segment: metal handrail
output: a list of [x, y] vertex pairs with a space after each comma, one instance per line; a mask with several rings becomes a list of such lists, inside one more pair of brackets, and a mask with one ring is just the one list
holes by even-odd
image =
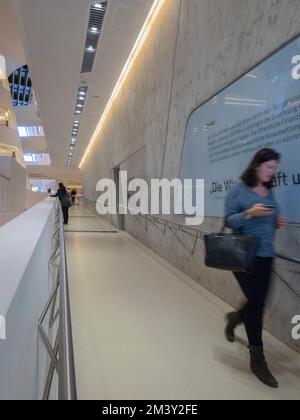
[[[49, 268], [51, 264], [57, 271], [54, 288], [39, 320], [38, 327], [39, 335], [45, 346], [47, 352], [50, 358], [50, 363], [43, 392], [43, 400], [48, 400], [50, 396], [54, 373], [56, 371], [58, 375], [58, 400], [77, 400], [76, 378], [73, 345], [71, 318], [70, 304], [68, 280], [64, 235], [62, 211], [59, 203], [57, 199], [56, 204], [56, 221], [55, 232], [52, 239], [55, 241], [54, 250], [49, 260]], [[49, 313], [49, 330], [52, 330], [58, 315], [59, 323], [54, 345], [52, 346], [51, 341], [48, 337], [43, 327], [43, 323]], [[59, 307], [56, 312], [57, 301], [59, 301]], [[56, 263], [59, 257], [59, 264]], [[60, 299], [57, 300], [58, 294]]]
[[277, 254], [277, 258], [290, 262], [292, 262], [292, 263], [300, 265], [300, 259], [294, 257], [284, 256], [280, 254]]
[[[153, 222], [155, 223], [156, 221], [161, 222], [166, 226], [173, 225], [177, 225], [179, 231], [183, 232], [187, 234], [190, 234], [189, 230], [195, 232], [193, 233], [209, 234], [212, 232], [193, 226], [186, 226], [186, 225], [171, 218], [165, 218], [160, 216], [146, 215], [140, 213], [135, 216], [139, 216], [144, 218], [152, 223]], [[300, 265], [300, 259], [293, 257], [285, 256], [281, 254], [276, 254], [277, 258]], [[203, 236], [199, 235], [196, 237], [203, 240]], [[193, 237], [195, 237], [194, 234]]]
[[60, 229], [59, 234], [61, 251], [60, 256], [60, 280], [59, 299], [60, 303], [59, 320], [59, 387], [58, 394], [59, 400], [77, 400], [76, 380], [73, 344], [70, 306], [69, 289], [66, 256], [64, 233], [62, 216], [62, 212], [60, 212]]
[[[164, 217], [157, 215], [156, 216], [152, 215], [148, 215], [140, 213], [135, 214], [135, 218], [141, 217], [148, 221], [156, 227], [155, 224], [156, 223], [163, 226], [164, 230], [167, 226], [171, 230], [178, 239], [182, 242], [174, 232], [172, 226], [175, 226], [177, 229], [177, 231], [185, 233], [193, 237], [196, 241], [196, 243], [198, 239], [203, 239], [204, 235], [212, 233], [211, 232], [199, 227], [193, 226], [188, 226], [181, 222], [170, 217]], [[277, 258], [300, 265], [300, 259], [293, 257], [285, 256], [281, 254], [276, 254]], [[88, 200], [90, 199], [82, 198], [86, 201], [93, 205], [97, 202], [96, 201]], [[289, 225], [294, 226], [300, 227], [300, 225], [295, 223], [289, 223]], [[144, 228], [145, 228], [147, 232], [147, 224]], [[194, 243], [193, 252], [195, 249], [195, 245]], [[192, 235], [190, 231], [194, 232]], [[165, 231], [162, 232], [165, 233]]]
[[[165, 234], [167, 229], [171, 232], [182, 245], [186, 249], [193, 255], [194, 255], [196, 248], [197, 243], [199, 239], [204, 240], [204, 236], [211, 233], [211, 232], [199, 227], [193, 226], [188, 226], [181, 222], [171, 217], [163, 217], [159, 215], [153, 215], [143, 214], [138, 212], [134, 215], [137, 221], [141, 224], [147, 233], [148, 227], [147, 221], [155, 227], [162, 233]], [[185, 233], [191, 237], [194, 241], [191, 250], [178, 235], [177, 232]], [[296, 264], [300, 264], [300, 259], [293, 257], [285, 256], [280, 254], [276, 254], [277, 258], [286, 261]], [[295, 295], [299, 297], [298, 293], [291, 288], [284, 280], [282, 280], [284, 284], [286, 284]], [[97, 202], [84, 198], [89, 204], [93, 205]], [[145, 219], [145, 225], [140, 222], [139, 217]], [[297, 224], [292, 224], [290, 225], [294, 226]]]
[[[210, 234], [211, 232], [200, 229], [194, 226], [187, 226], [173, 219], [165, 218], [160, 216], [146, 215], [139, 213], [134, 216], [136, 216], [136, 220], [140, 222], [143, 227], [146, 231], [146, 233], [148, 229], [147, 222], [148, 221], [158, 229], [161, 230], [156, 226], [156, 222], [157, 223], [164, 226], [164, 231], [161, 233], [165, 233], [167, 227], [182, 245], [186, 249], [194, 256], [198, 239], [204, 239], [204, 234]], [[172, 225], [177, 226], [177, 231], [187, 234], [193, 238], [194, 242], [192, 249], [189, 249], [181, 238], [177, 235], [175, 231], [172, 227]], [[298, 298], [300, 298], [299, 293], [291, 287], [285, 279], [274, 269], [274, 273], [289, 290]], [[293, 257], [286, 256], [279, 254], [275, 255], [279, 259], [295, 264], [300, 265], [300, 259]], [[139, 221], [138, 216], [143, 217], [146, 222], [145, 226]], [[193, 234], [190, 234], [192, 230]]]

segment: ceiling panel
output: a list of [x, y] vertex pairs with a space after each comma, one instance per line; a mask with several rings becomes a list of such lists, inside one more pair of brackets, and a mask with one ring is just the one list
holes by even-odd
[[81, 124], [73, 164], [77, 167], [102, 114], [123, 67], [151, 7], [153, 0], [109, 0], [92, 73], [80, 74], [90, 9], [91, 0], [14, 0], [17, 6], [18, 13], [31, 75], [47, 143], [51, 159], [53, 172], [49, 177], [55, 177], [55, 172], [61, 172], [67, 158], [71, 135], [77, 89], [85, 82], [89, 88], [83, 115], [80, 118]]

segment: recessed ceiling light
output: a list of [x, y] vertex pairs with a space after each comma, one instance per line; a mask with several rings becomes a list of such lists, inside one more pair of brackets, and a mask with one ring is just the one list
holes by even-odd
[[94, 53], [95, 52], [95, 48], [91, 46], [88, 46], [86, 49], [87, 53], [88, 52]]
[[98, 32], [98, 28], [96, 27], [92, 27], [88, 30], [92, 33], [93, 33], [97, 34]]
[[103, 5], [99, 3], [95, 3], [93, 6], [94, 8], [99, 9], [103, 9]]
[[77, 108], [78, 107], [82, 108], [84, 106], [81, 104], [77, 104]]
[[[147, 17], [140, 31], [137, 39], [122, 70], [122, 71], [116, 84], [94, 132], [92, 136], [81, 160], [79, 166], [80, 170], [84, 165], [86, 160], [92, 149], [92, 147], [99, 138], [99, 134], [116, 98], [117, 98], [121, 91], [125, 81], [129, 75], [135, 61], [142, 49], [151, 32], [151, 28], [155, 25], [156, 20], [166, 0], [154, 0]], [[83, 62], [82, 69], [82, 73], [86, 72], [91, 66], [86, 65]]]

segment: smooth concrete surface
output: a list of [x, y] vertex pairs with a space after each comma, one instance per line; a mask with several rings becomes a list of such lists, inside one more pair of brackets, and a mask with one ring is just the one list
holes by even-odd
[[25, 208], [28, 209], [29, 209], [35, 205], [42, 201], [49, 196], [47, 193], [35, 192], [30, 190], [26, 190], [25, 203]]
[[[239, 341], [231, 346], [223, 337], [224, 315], [230, 308], [227, 304], [153, 253], [126, 233], [106, 233], [66, 232], [66, 242], [76, 369], [79, 399], [268, 399], [272, 400], [287, 399], [300, 399], [300, 355], [265, 332], [266, 352], [270, 366], [280, 383], [280, 390], [272, 390], [259, 383], [249, 371], [245, 334], [242, 328], [238, 330]], [[83, 231], [87, 226], [87, 216], [93, 214], [85, 209], [81, 220], [80, 215], [81, 209], [71, 210], [77, 216], [76, 227], [77, 231], [80, 219], [83, 223]], [[95, 217], [88, 217], [90, 230], [100, 223]], [[69, 228], [73, 225], [75, 218], [71, 218]]]
[[[46, 367], [49, 360], [45, 347], [38, 337], [38, 321], [47, 302], [53, 287], [48, 264], [54, 246], [52, 238], [54, 231], [54, 199], [48, 198], [0, 228], [0, 315], [5, 317], [6, 323], [6, 336], [0, 342], [0, 400], [40, 400], [46, 373]], [[46, 318], [44, 327], [47, 335], [48, 330]]]

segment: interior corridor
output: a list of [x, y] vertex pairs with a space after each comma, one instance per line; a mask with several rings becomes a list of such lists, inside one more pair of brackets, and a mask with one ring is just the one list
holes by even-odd
[[224, 314], [230, 309], [228, 305], [151, 252], [125, 232], [119, 232], [87, 208], [77, 206], [70, 211], [70, 222], [66, 229], [66, 244], [77, 381], [79, 399], [133, 399], [173, 400], [210, 399], [299, 399], [300, 381], [300, 356], [269, 334], [265, 333], [266, 351], [270, 367], [279, 380], [280, 390], [272, 390], [259, 383], [249, 371], [248, 352], [243, 329], [238, 329], [239, 341], [233, 345], [224, 340]]

